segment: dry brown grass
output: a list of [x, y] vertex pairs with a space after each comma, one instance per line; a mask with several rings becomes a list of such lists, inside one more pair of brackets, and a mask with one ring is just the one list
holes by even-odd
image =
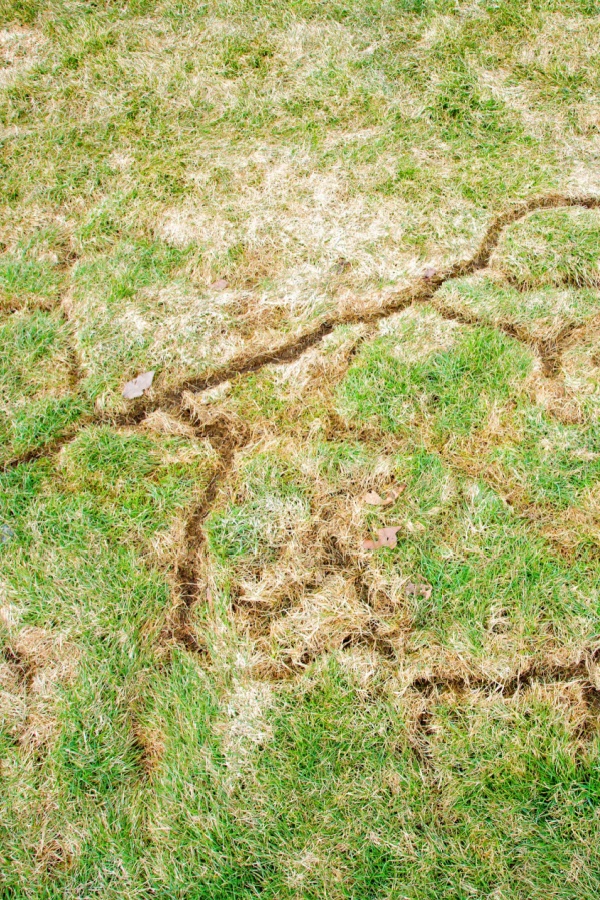
[[[71, 683], [76, 675], [79, 649], [63, 635], [38, 627], [19, 627], [15, 624], [8, 629], [9, 639], [4, 655], [6, 661], [2, 663], [2, 713], [14, 737], [27, 753], [39, 753], [51, 742], [57, 726], [56, 712], [57, 688]], [[3, 616], [5, 622], [10, 617]]]

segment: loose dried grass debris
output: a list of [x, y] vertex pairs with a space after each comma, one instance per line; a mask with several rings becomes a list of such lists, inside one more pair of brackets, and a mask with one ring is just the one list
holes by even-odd
[[146, 429], [155, 433], [170, 436], [176, 435], [193, 439], [195, 436], [194, 428], [187, 423], [161, 409], [157, 409], [149, 414], [140, 424], [140, 429]]
[[3, 664], [5, 691], [2, 695], [2, 707], [10, 709], [13, 730], [21, 746], [32, 751], [48, 745], [56, 730], [56, 690], [58, 686], [71, 683], [75, 676], [79, 655], [77, 647], [63, 635], [37, 627], [26, 627], [11, 633], [5, 653], [9, 672]]

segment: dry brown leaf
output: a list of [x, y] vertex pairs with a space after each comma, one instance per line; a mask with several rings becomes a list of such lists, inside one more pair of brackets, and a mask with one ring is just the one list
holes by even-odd
[[426, 583], [415, 583], [409, 581], [405, 586], [407, 596], [421, 596], [426, 600], [430, 599], [432, 592], [432, 586]]
[[376, 491], [370, 491], [365, 494], [362, 501], [370, 505], [385, 506], [392, 505], [403, 492], [406, 488], [406, 484], [403, 483], [396, 486], [393, 486], [386, 494], [383, 499]]
[[142, 396], [147, 389], [149, 389], [153, 381], [154, 375], [154, 371], [150, 371], [141, 374], [132, 380], [126, 383], [123, 388], [122, 394], [125, 399], [134, 399]]
[[389, 526], [378, 529], [377, 534], [377, 539], [375, 540], [368, 539], [363, 541], [363, 548], [369, 550], [374, 550], [383, 547], [394, 548], [397, 544], [397, 533], [400, 529], [400, 526]]
[[385, 505], [390, 505], [394, 503], [406, 489], [407, 486], [406, 483], [401, 483], [394, 486], [390, 489], [386, 495], [385, 500]]
[[362, 501], [370, 505], [383, 505], [385, 502], [383, 498], [375, 491], [370, 491], [365, 494]]
[[219, 278], [214, 282], [210, 285], [211, 289], [219, 291], [228, 288], [228, 281], [224, 278]]

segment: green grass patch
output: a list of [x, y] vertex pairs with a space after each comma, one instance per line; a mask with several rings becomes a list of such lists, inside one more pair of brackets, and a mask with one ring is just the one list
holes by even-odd
[[2, 447], [0, 458], [5, 461], [36, 450], [59, 437], [77, 421], [90, 408], [74, 386], [69, 346], [70, 334], [58, 314], [39, 311], [29, 313], [25, 311], [15, 313], [0, 323], [0, 440]]
[[505, 231], [497, 255], [497, 263], [507, 275], [521, 288], [531, 289], [550, 284], [597, 288], [600, 283], [600, 213], [596, 210], [567, 209], [563, 210], [540, 211], [511, 226]]
[[[155, 672], [157, 635], [171, 602], [171, 588], [157, 549], [168, 541], [169, 529], [211, 477], [212, 455], [183, 439], [121, 434], [105, 429], [86, 430], [65, 450], [58, 470], [45, 461], [15, 468], [2, 476], [0, 516], [7, 538], [0, 547], [0, 579], [3, 609], [13, 610], [2, 626], [3, 649], [18, 646], [37, 686], [26, 696], [17, 682], [7, 681], [4, 711], [2, 831], [3, 889], [9, 896], [65, 896], [87, 883], [107, 896], [129, 890], [143, 845], [139, 828], [141, 817], [142, 751], [134, 719], [148, 678]], [[3, 662], [3, 675], [10, 675], [10, 666]]]
[[[376, 421], [385, 432], [408, 433], [425, 418], [437, 441], [443, 442], [468, 436], [484, 425], [492, 408], [505, 404], [518, 389], [531, 364], [531, 356], [519, 343], [495, 330], [484, 328], [469, 328], [464, 331], [450, 349], [431, 353], [424, 359], [416, 353], [410, 362], [411, 329], [405, 330], [396, 337], [386, 336], [374, 340], [361, 351], [338, 390], [339, 407], [349, 419], [356, 418], [362, 422]], [[404, 339], [406, 345], [400, 359], [395, 347]]]
[[465, 279], [457, 279], [445, 284], [438, 296], [442, 302], [451, 303], [453, 308], [463, 313], [474, 313], [487, 324], [508, 323], [520, 326], [536, 337], [552, 337], [564, 326], [584, 324], [600, 312], [600, 297], [597, 291], [590, 288], [559, 287], [549, 284], [526, 290], [520, 289], [504, 281], [500, 282], [487, 275], [479, 275]]
[[310, 518], [310, 505], [298, 473], [283, 459], [264, 452], [253, 458], [245, 465], [241, 474], [240, 489], [245, 502], [228, 505], [225, 509], [211, 513], [207, 523], [207, 536], [210, 549], [221, 562], [248, 556], [255, 558], [267, 557], [285, 542], [293, 524]]
[[[597, 0], [290, 0], [206, 1], [0, 0], [0, 469], [0, 561], [0, 894], [8, 900], [257, 900], [591, 900], [599, 894], [597, 709], [592, 685], [548, 669], [548, 661], [589, 660], [599, 631], [597, 342], [599, 213], [570, 209], [534, 213], [503, 233], [490, 273], [445, 284], [441, 299], [485, 320], [481, 327], [460, 326], [422, 305], [382, 321], [375, 336], [346, 325], [295, 362], [237, 378], [209, 399], [215, 409], [243, 421], [248, 439], [222, 472], [208, 441], [151, 432], [179, 426], [159, 415], [132, 429], [90, 426], [92, 404], [104, 418], [127, 410], [121, 385], [142, 371], [157, 370], [155, 396], [248, 352], [267, 351], [325, 319], [389, 299], [427, 265], [442, 268], [470, 256], [494, 214], [538, 193], [596, 190], [600, 13]], [[576, 393], [582, 409], [568, 426], [526, 393], [539, 388], [533, 354], [495, 327], [501, 321], [548, 340], [567, 325], [586, 325], [583, 341], [565, 354], [565, 403]], [[215, 498], [194, 545], [186, 546], [186, 520], [212, 482]], [[194, 562], [198, 602], [183, 611], [175, 579]], [[397, 546], [366, 553], [363, 540], [385, 524], [398, 526]], [[543, 675], [513, 693], [495, 685], [531, 664]], [[406, 489], [387, 507], [367, 503], [363, 495], [406, 483]], [[431, 690], [408, 685], [413, 673], [446, 672]], [[483, 679], [477, 690], [453, 680], [454, 666]]]
[[511, 482], [523, 489], [525, 493], [524, 502], [550, 503], [559, 510], [580, 504], [583, 494], [597, 485], [600, 474], [600, 429], [596, 421], [581, 425], [566, 426], [552, 419], [538, 409], [531, 406], [522, 410], [517, 424], [519, 439], [493, 451], [490, 458], [494, 461], [499, 461]]

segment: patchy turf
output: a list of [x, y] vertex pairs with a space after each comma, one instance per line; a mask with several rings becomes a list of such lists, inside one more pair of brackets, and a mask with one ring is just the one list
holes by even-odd
[[[79, 3], [0, 1], [0, 465], [0, 893], [8, 898], [249, 898], [579, 900], [598, 896], [600, 772], [598, 637], [600, 590], [600, 182], [597, 177], [600, 10], [592, 0], [456, 3], [439, 0], [182, 2]], [[125, 401], [123, 383], [151, 368], [156, 379], [143, 398]], [[392, 543], [374, 550], [364, 543], [391, 526]]]

